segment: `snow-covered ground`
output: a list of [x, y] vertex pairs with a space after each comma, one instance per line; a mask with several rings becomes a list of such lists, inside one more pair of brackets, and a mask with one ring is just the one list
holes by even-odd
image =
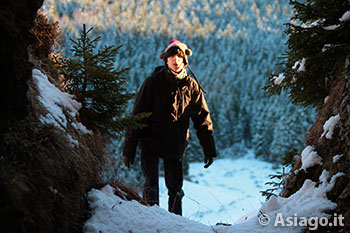
[[[327, 210], [336, 208], [336, 204], [327, 199], [326, 193], [333, 188], [336, 179], [344, 174], [339, 173], [329, 178], [329, 174], [325, 169], [319, 179], [321, 184], [317, 185], [310, 180], [306, 180], [303, 186], [293, 195], [288, 198], [273, 197], [266, 201], [258, 192], [265, 189], [264, 184], [268, 179], [269, 174], [276, 173], [271, 164], [254, 159], [251, 153], [245, 157], [237, 160], [219, 159], [208, 169], [204, 169], [202, 163], [191, 164], [190, 169], [191, 180], [184, 183], [185, 196], [183, 200], [183, 217], [170, 213], [166, 210], [167, 206], [167, 197], [163, 179], [161, 179], [161, 201], [160, 206], [144, 206], [135, 201], [127, 201], [114, 195], [112, 187], [108, 185], [100, 190], [92, 189], [87, 196], [92, 210], [90, 219], [84, 224], [84, 233], [130, 233], [214, 233], [247, 233], [265, 233], [276, 232], [295, 233], [300, 232], [306, 227], [312, 230], [316, 229], [321, 225], [329, 224], [338, 225], [342, 224], [342, 216], [331, 216], [323, 213]], [[216, 223], [230, 223], [230, 225], [216, 225]]]
[[[269, 179], [268, 174], [274, 174], [282, 169], [274, 170], [272, 164], [254, 159], [254, 154], [250, 153], [243, 158], [234, 160], [230, 159], [218, 159], [207, 169], [203, 168], [204, 163], [191, 163], [189, 173], [191, 181], [184, 180], [184, 188], [185, 195], [183, 199], [183, 216], [195, 221], [208, 225], [214, 225], [217, 223], [234, 223], [242, 216], [257, 210], [265, 200], [261, 195], [260, 191], [265, 190], [268, 186], [264, 185]], [[167, 210], [167, 191], [165, 184], [164, 178], [160, 178], [160, 206]]]

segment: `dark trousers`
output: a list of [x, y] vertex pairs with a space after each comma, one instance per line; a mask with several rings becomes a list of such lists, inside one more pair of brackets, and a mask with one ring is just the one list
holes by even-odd
[[[167, 160], [163, 159], [164, 167], [165, 181], [168, 192], [169, 199], [168, 200], [168, 211], [182, 216], [182, 198], [184, 195], [182, 188], [183, 184], [183, 176], [182, 161], [181, 159], [175, 160]], [[145, 182], [143, 192], [143, 197], [148, 205], [159, 205], [159, 157], [156, 156], [142, 150], [141, 157], [141, 164], [142, 172], [145, 178]]]

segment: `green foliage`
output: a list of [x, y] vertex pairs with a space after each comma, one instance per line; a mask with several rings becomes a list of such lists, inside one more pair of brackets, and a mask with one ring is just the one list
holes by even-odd
[[285, 167], [289, 166], [294, 162], [295, 156], [299, 154], [297, 149], [294, 148], [290, 151], [285, 153], [282, 158], [280, 163], [284, 166], [282, 172], [278, 172], [274, 174], [269, 175], [271, 181], [265, 183], [266, 185], [270, 185], [272, 187], [262, 191], [261, 190], [262, 196], [266, 196], [267, 199], [274, 195], [274, 196], [278, 195], [274, 193], [279, 193], [279, 191], [283, 189], [285, 184], [285, 178], [287, 174], [285, 172]]
[[[267, 185], [269, 185], [273, 187], [262, 191], [260, 191], [260, 193], [268, 199], [272, 196], [276, 196], [278, 195], [274, 193], [277, 192], [279, 192], [283, 187], [285, 184], [285, 179], [284, 179], [286, 175], [285, 173], [285, 169], [283, 166], [283, 170], [282, 172], [278, 172], [275, 174], [268, 175], [270, 176], [271, 181], [264, 183]], [[278, 181], [273, 180], [275, 179], [278, 179]]]
[[289, 1], [296, 13], [292, 19], [294, 23], [288, 23], [285, 33], [289, 35], [287, 43], [288, 49], [283, 61], [281, 64], [284, 66], [283, 72], [285, 77], [280, 85], [274, 83], [276, 75], [272, 74], [269, 79], [268, 83], [264, 88], [270, 94], [280, 94], [283, 89], [287, 90], [291, 99], [294, 104], [299, 104], [303, 106], [311, 106], [318, 107], [323, 104], [323, 100], [328, 94], [330, 87], [336, 83], [335, 74], [344, 67], [344, 63], [350, 52], [350, 21], [341, 19], [345, 12], [350, 9], [350, 2], [341, 0], [317, 0], [300, 2], [293, 0]]
[[282, 156], [282, 160], [281, 162], [283, 166], [287, 166], [292, 164], [294, 161], [295, 156], [299, 154], [297, 149], [294, 148], [290, 151], [285, 153], [283, 157]]
[[80, 117], [84, 125], [90, 129], [114, 137], [116, 133], [120, 134], [128, 127], [134, 128], [142, 126], [140, 122], [147, 114], [141, 114], [127, 118], [123, 118], [128, 102], [134, 95], [126, 92], [125, 86], [127, 78], [123, 76], [130, 68], [115, 69], [115, 58], [121, 46], [104, 46], [102, 49], [95, 52], [96, 45], [102, 37], [90, 38], [89, 34], [93, 28], [87, 29], [84, 24], [80, 37], [75, 40], [71, 39], [74, 45], [72, 49], [72, 58], [66, 59], [62, 59], [62, 67], [61, 71], [65, 78], [65, 86], [70, 93], [75, 95], [77, 99], [82, 105], [80, 112]]

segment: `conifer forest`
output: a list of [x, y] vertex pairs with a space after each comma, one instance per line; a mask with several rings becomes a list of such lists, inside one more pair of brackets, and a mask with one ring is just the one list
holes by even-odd
[[[71, 50], [74, 43], [68, 39], [78, 37], [83, 24], [93, 28], [93, 35], [102, 37], [96, 48], [108, 45], [122, 46], [115, 62], [116, 67], [129, 68], [127, 86], [129, 92], [136, 92], [144, 80], [156, 66], [163, 65], [159, 56], [170, 40], [176, 38], [187, 44], [193, 50], [193, 55], [189, 59], [189, 63], [204, 88], [208, 93], [206, 97], [214, 123], [214, 136], [219, 150], [231, 149], [233, 158], [246, 154], [246, 149], [252, 149], [257, 156], [269, 161], [280, 162], [285, 153], [295, 150], [300, 151], [304, 145], [305, 135], [314, 118], [314, 110], [291, 104], [285, 92], [274, 96], [268, 95], [263, 89], [270, 74], [282, 70], [277, 64], [281, 62], [281, 56], [286, 49], [285, 24], [291, 16], [292, 10], [286, 1], [276, 0], [272, 1], [248, 0], [232, 1], [228, 0], [220, 1], [207, 0], [201, 1], [173, 1], [169, 0], [157, 1], [103, 1], [95, 1], [89, 0], [79, 1], [49, 0], [44, 3], [43, 9], [51, 20], [57, 21], [64, 30], [64, 34], [57, 50], [62, 50], [66, 57], [72, 56]], [[192, 132], [186, 158], [190, 161], [202, 161], [202, 152], [194, 132]], [[116, 146], [116, 157], [120, 156], [121, 141], [115, 141]], [[131, 99], [129, 106], [130, 113], [133, 101]]]

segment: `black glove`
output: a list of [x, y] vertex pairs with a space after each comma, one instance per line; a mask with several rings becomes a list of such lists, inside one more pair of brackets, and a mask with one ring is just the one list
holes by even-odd
[[128, 168], [130, 168], [130, 164], [133, 164], [134, 162], [134, 157], [131, 158], [123, 155], [122, 157], [122, 161], [124, 165]]
[[204, 168], [208, 168], [214, 161], [214, 158], [213, 157], [209, 157], [205, 156], [204, 164], [205, 162]]

